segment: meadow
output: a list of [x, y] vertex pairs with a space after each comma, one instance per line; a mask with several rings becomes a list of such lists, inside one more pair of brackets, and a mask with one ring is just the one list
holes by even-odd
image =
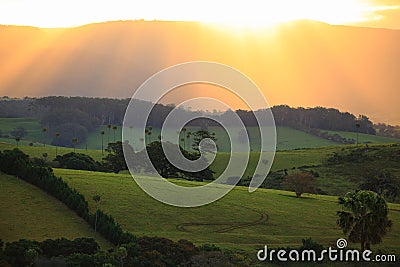
[[[194, 208], [183, 208], [170, 206], [157, 201], [150, 197], [139, 188], [130, 175], [103, 173], [58, 169], [54, 169], [57, 176], [61, 176], [69, 185], [85, 195], [86, 200], [97, 194], [101, 196], [101, 209], [112, 215], [123, 228], [137, 235], [158, 236], [166, 237], [174, 240], [187, 239], [197, 244], [215, 244], [220, 247], [235, 250], [243, 251], [252, 255], [266, 244], [272, 247], [280, 247], [284, 246], [299, 247], [302, 239], [310, 237], [314, 240], [326, 246], [334, 246], [337, 239], [344, 236], [340, 229], [336, 224], [336, 213], [339, 209], [336, 196], [306, 195], [299, 199], [291, 192], [267, 189], [259, 189], [253, 193], [249, 193], [246, 187], [236, 187], [222, 199], [205, 206]], [[400, 204], [390, 204], [390, 216], [395, 226], [379, 246], [373, 246], [373, 249], [382, 249], [386, 252], [400, 253], [398, 242], [400, 235], [400, 228], [396, 227], [400, 220]], [[178, 180], [172, 182], [185, 186], [197, 186], [203, 183]], [[95, 209], [95, 203], [90, 200], [90, 209]], [[350, 246], [358, 248], [357, 243]], [[139, 177], [145, 179], [148, 177]]]
[[15, 177], [0, 173], [0, 237], [5, 242], [12, 242], [23, 238], [41, 241], [48, 239], [55, 239], [61, 237], [72, 239], [80, 237], [95, 237], [102, 248], [108, 248], [112, 245], [99, 235], [95, 236], [93, 230], [85, 221], [70, 210], [62, 203], [34, 186], [22, 180]]
[[[358, 139], [359, 143], [392, 143], [399, 142], [399, 139], [386, 137], [361, 133], [358, 133]], [[356, 140], [357, 138], [357, 133], [352, 132], [334, 131], [325, 131], [331, 134], [336, 134], [340, 135], [340, 136], [348, 139], [352, 139]]]

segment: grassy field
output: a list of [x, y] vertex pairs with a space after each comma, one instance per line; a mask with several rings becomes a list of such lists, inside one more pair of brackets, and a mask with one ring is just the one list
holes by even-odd
[[[324, 157], [331, 154], [336, 151], [340, 150], [343, 146], [337, 146], [316, 148], [281, 151], [276, 151], [275, 159], [272, 168], [273, 171], [308, 165], [318, 165]], [[48, 160], [53, 160], [55, 157], [55, 146], [37, 147], [24, 146], [22, 145], [18, 147], [25, 153], [33, 157], [37, 157], [42, 158], [43, 153], [48, 153]], [[211, 164], [211, 169], [216, 172], [216, 177], [221, 174], [229, 160], [230, 153], [221, 152], [217, 154], [215, 161]], [[245, 173], [245, 177], [252, 175], [258, 160], [259, 154], [251, 151], [248, 169]], [[76, 149], [76, 152], [86, 154], [99, 161], [103, 158], [101, 150], [94, 150]], [[7, 149], [11, 149], [16, 148], [16, 144], [4, 143], [0, 143], [0, 151]], [[63, 154], [74, 151], [72, 150], [74, 149], [61, 147], [62, 148], [58, 148], [58, 154]]]
[[[40, 146], [28, 146], [19, 144], [18, 148], [22, 151], [32, 157], [36, 157], [41, 158], [43, 157], [43, 153], [47, 153], [47, 159], [51, 161], [55, 158], [56, 154], [56, 147], [54, 146], [46, 145], [46, 147]], [[86, 154], [99, 161], [103, 158], [101, 150], [92, 150], [80, 149], [76, 149], [75, 152], [80, 153]], [[0, 151], [8, 149], [8, 150], [12, 149], [17, 148], [16, 144], [5, 142], [0, 142]], [[72, 148], [58, 147], [57, 149], [58, 155], [62, 155], [74, 151], [74, 149]], [[105, 156], [105, 151], [104, 154]]]
[[[277, 127], [277, 150], [288, 150], [300, 148], [307, 148], [331, 146], [337, 145], [337, 143], [314, 136], [301, 131], [285, 127]], [[103, 131], [105, 132], [103, 139], [104, 144], [114, 141], [114, 130], [109, 130], [106, 126], [102, 126], [97, 130], [89, 134], [87, 139], [87, 146], [92, 149], [96, 149], [101, 150], [101, 146], [102, 142], [100, 132]], [[230, 151], [229, 139], [223, 129], [219, 127], [209, 127], [209, 131], [215, 133], [216, 135], [219, 151], [224, 152]], [[259, 138], [257, 135], [257, 127], [248, 127], [249, 134], [252, 141], [251, 148], [252, 150], [256, 150], [260, 143]], [[160, 130], [157, 128], [153, 128], [151, 137], [148, 139], [153, 141], [157, 139], [160, 134]], [[190, 149], [194, 137], [185, 138], [185, 143], [182, 142], [181, 145], [186, 147], [186, 149]], [[115, 140], [121, 140], [122, 132], [121, 126], [115, 130]], [[131, 145], [133, 143], [134, 148], [138, 149], [137, 143], [140, 141], [134, 138], [129, 140]], [[138, 136], [137, 129], [127, 129], [127, 133], [131, 133], [132, 136]], [[195, 132], [200, 128], [188, 127], [186, 132]], [[240, 145], [238, 142], [238, 136], [233, 136], [232, 142], [236, 142]], [[81, 144], [77, 146], [85, 149], [86, 144]], [[240, 129], [233, 129], [233, 133], [238, 133]]]
[[[44, 142], [48, 144], [51, 140], [50, 135], [42, 133], [42, 127], [37, 119], [33, 119], [21, 118], [0, 118], [0, 123], [1, 127], [0, 129], [3, 135], [8, 135], [12, 140], [11, 132], [15, 127], [20, 126], [24, 128], [27, 132], [27, 136], [23, 137], [21, 143], [27, 143], [31, 142], [38, 143], [34, 145], [39, 145]], [[10, 143], [10, 139], [2, 138], [0, 141], [4, 141], [8, 140]]]
[[[358, 139], [360, 144], [365, 143], [393, 143], [400, 142], [400, 139], [394, 138], [385, 137], [381, 136], [365, 134], [363, 133], [359, 133], [358, 135]], [[357, 137], [357, 133], [353, 132], [333, 131], [325, 131], [331, 134], [337, 134], [344, 138], [357, 140], [356, 139]]]
[[[182, 208], [169, 206], [153, 199], [141, 190], [129, 175], [112, 174], [58, 169], [54, 172], [60, 176], [71, 186], [75, 188], [89, 199], [95, 194], [99, 194], [102, 198], [101, 209], [113, 215], [123, 228], [137, 235], [162, 236], [175, 240], [184, 238], [199, 244], [212, 243], [224, 248], [244, 251], [255, 256], [256, 251], [266, 244], [276, 247], [283, 246], [297, 247], [301, 245], [301, 239], [309, 237], [326, 246], [330, 245], [334, 247], [335, 241], [344, 235], [336, 224], [336, 213], [339, 209], [336, 196], [305, 195], [301, 200], [294, 197], [294, 193], [276, 190], [260, 189], [253, 193], [249, 193], [247, 187], [237, 187], [222, 199], [208, 205], [196, 208]], [[400, 222], [400, 204], [390, 204], [390, 217], [393, 221], [394, 227], [381, 245], [372, 247], [383, 249], [387, 252], [400, 253], [399, 239], [400, 235], [400, 230], [397, 226]], [[187, 186], [200, 185], [200, 183], [176, 180], [175, 183]], [[94, 209], [94, 204], [91, 200], [89, 208]], [[359, 248], [356, 243], [349, 246]]]
[[[63, 204], [54, 198], [48, 195], [36, 187], [14, 177], [6, 175], [0, 173], [0, 234], [0, 238], [5, 242], [12, 242], [23, 238], [41, 241], [47, 239], [54, 239], [62, 237], [73, 239], [79, 237], [93, 237], [94, 233], [87, 223], [70, 210]], [[98, 235], [96, 239], [103, 248], [107, 248], [112, 246], [103, 238]]]

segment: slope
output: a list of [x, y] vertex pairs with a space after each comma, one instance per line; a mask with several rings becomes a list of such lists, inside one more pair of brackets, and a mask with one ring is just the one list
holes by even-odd
[[[326, 246], [334, 246], [337, 239], [344, 236], [336, 225], [337, 197], [314, 195], [307, 195], [300, 199], [295, 198], [293, 193], [266, 189], [260, 189], [253, 193], [249, 193], [246, 187], [237, 187], [223, 198], [206, 206], [194, 208], [180, 208], [167, 205], [153, 199], [141, 190], [129, 175], [113, 174], [57, 169], [55, 173], [61, 176], [71, 186], [75, 188], [87, 197], [97, 194], [101, 195], [102, 201], [101, 208], [110, 213], [123, 228], [138, 235], [163, 236], [174, 240], [185, 239], [191, 240], [197, 244], [212, 243], [225, 248], [246, 251], [252, 255], [266, 244], [273, 247], [284, 246], [299, 246], [302, 238], [310, 237]], [[394, 227], [380, 246], [373, 246], [373, 249], [380, 248], [386, 251], [400, 253], [399, 245], [400, 231], [398, 227]], [[400, 224], [400, 204], [390, 204], [390, 215], [394, 225]], [[198, 186], [202, 183], [175, 180], [174, 182], [184, 186]], [[91, 203], [90, 209], [94, 209], [95, 204]], [[356, 243], [350, 247], [359, 247]]]
[[[47, 239], [54, 239], [64, 237], [69, 239], [73, 239], [79, 237], [93, 237], [93, 231], [86, 222], [71, 211], [63, 204], [34, 186], [14, 177], [0, 173], [0, 219], [0, 237], [4, 242], [15, 241], [23, 238], [41, 241]], [[102, 248], [107, 248], [111, 246], [104, 238], [97, 236], [96, 239]]]

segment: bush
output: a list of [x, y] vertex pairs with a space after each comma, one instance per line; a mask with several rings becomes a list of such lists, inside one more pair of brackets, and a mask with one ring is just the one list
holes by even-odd
[[97, 171], [101, 169], [101, 163], [97, 162], [92, 158], [88, 155], [79, 153], [72, 152], [65, 154], [56, 156], [55, 161], [58, 161], [60, 167], [62, 168], [80, 170]]

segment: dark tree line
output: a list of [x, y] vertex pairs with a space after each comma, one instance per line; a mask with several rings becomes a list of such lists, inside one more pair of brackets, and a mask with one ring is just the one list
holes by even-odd
[[[103, 125], [122, 126], [124, 115], [130, 99], [118, 99], [52, 96], [41, 98], [28, 98], [17, 100], [0, 100], [0, 117], [33, 117], [39, 119], [43, 127], [47, 128], [53, 138], [52, 145], [71, 146], [72, 138], [77, 138], [78, 143], [83, 143], [89, 133]], [[400, 128], [384, 124], [375, 125], [364, 115], [356, 116], [347, 112], [341, 112], [337, 109], [320, 107], [310, 108], [293, 108], [285, 105], [271, 107], [277, 126], [284, 126], [306, 131], [313, 129], [327, 130], [348, 131], [396, 137], [400, 137]], [[245, 110], [228, 110], [223, 113], [208, 113], [212, 118], [225, 120], [228, 125], [234, 126], [234, 112], [238, 115], [246, 126], [258, 126], [255, 115], [261, 111], [252, 112]], [[161, 127], [169, 113], [174, 109], [173, 105], [156, 104], [152, 110], [146, 124], [157, 129]], [[192, 121], [188, 124], [206, 130], [208, 126], [218, 126], [219, 124], [213, 120], [200, 118]], [[176, 111], [176, 115], [183, 119], [188, 118], [194, 113], [201, 115], [199, 111], [192, 111], [180, 108]], [[150, 108], [151, 103], [135, 99], [134, 106], [141, 108]], [[135, 127], [135, 120], [127, 121], [128, 126]], [[57, 133], [61, 133], [58, 137], [54, 136]], [[137, 114], [133, 116], [141, 116]]]
[[[0, 171], [12, 175], [14, 175], [34, 185], [61, 201], [77, 214], [85, 220], [92, 226], [94, 226], [95, 218], [94, 214], [89, 213], [88, 203], [85, 199], [84, 196], [74, 189], [70, 188], [61, 178], [55, 176], [51, 168], [43, 166], [37, 163], [37, 160], [31, 160], [28, 155], [24, 154], [21, 150], [17, 149], [0, 151]], [[98, 232], [114, 245], [123, 244], [135, 241], [136, 237], [130, 233], [124, 232], [120, 226], [114, 221], [113, 217], [99, 210], [97, 216], [97, 228]]]

